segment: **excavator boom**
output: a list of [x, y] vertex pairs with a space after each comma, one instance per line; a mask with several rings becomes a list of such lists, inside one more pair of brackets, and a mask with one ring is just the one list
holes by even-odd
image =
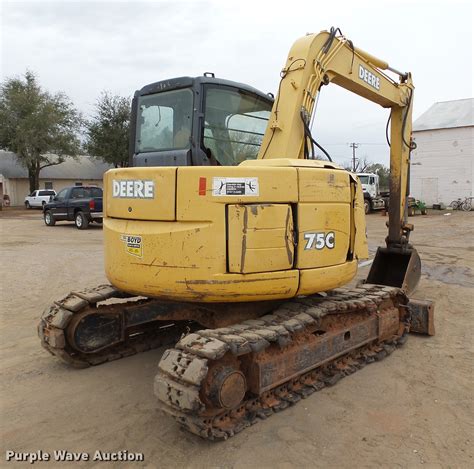
[[[332, 28], [329, 32], [308, 35], [296, 41], [290, 51], [285, 65], [282, 70], [279, 91], [273, 106], [269, 125], [264, 136], [258, 158], [266, 159], [286, 157], [306, 160], [309, 156], [308, 148], [316, 143], [310, 133], [309, 128], [318, 94], [323, 86], [334, 83], [385, 108], [390, 108], [390, 190], [388, 236], [386, 240], [387, 247], [379, 249], [367, 282], [401, 287], [409, 294], [415, 289], [421, 275], [421, 264], [417, 251], [407, 242], [413, 226], [407, 223], [407, 198], [409, 194], [409, 176], [410, 154], [413, 144], [411, 140], [413, 95], [414, 88], [411, 74], [398, 72], [384, 61], [356, 47], [340, 33], [339, 29]], [[398, 82], [386, 74], [383, 70], [389, 70], [398, 74]]]

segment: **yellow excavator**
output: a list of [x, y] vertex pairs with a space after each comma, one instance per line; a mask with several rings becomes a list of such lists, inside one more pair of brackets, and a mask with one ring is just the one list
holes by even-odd
[[[176, 344], [162, 355], [154, 386], [160, 407], [187, 429], [207, 439], [225, 439], [254, 423], [388, 354], [405, 341], [409, 331], [433, 334], [433, 303], [407, 299], [420, 279], [420, 258], [408, 240], [413, 227], [407, 223], [407, 210], [413, 94], [412, 78], [355, 46], [336, 28], [306, 36], [294, 42], [282, 71], [277, 96], [267, 95], [245, 85], [215, 78], [211, 73], [199, 78], [185, 77], [153, 83], [136, 92], [132, 105], [130, 167], [110, 170], [104, 176], [104, 235], [106, 275], [112, 284], [70, 293], [46, 308], [38, 328], [43, 347], [76, 367], [95, 365], [166, 344]], [[332, 82], [390, 110], [390, 200], [387, 245], [378, 249], [366, 282], [352, 288], [344, 287], [356, 276], [359, 260], [368, 258], [363, 193], [357, 176], [337, 166], [311, 133], [311, 121], [320, 90]]]

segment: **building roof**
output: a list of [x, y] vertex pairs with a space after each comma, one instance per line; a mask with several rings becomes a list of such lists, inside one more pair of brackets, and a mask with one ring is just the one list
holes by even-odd
[[[77, 159], [67, 158], [63, 163], [42, 169], [40, 175], [41, 179], [51, 179], [94, 180], [102, 180], [104, 172], [113, 167], [113, 166], [89, 156], [82, 155], [77, 157]], [[17, 159], [15, 153], [0, 150], [0, 173], [6, 178], [28, 178], [28, 170], [20, 164]]]
[[451, 101], [439, 102], [434, 104], [413, 123], [413, 131], [419, 131], [450, 128], [465, 127], [474, 125], [474, 98], [470, 98]]

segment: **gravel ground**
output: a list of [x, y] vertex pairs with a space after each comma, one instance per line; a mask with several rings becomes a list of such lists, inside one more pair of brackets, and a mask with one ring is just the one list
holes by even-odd
[[[25, 452], [64, 450], [93, 454], [96, 450], [117, 452], [125, 450], [144, 453], [145, 462], [120, 464], [94, 461], [62, 464], [49, 462], [35, 463], [41, 467], [227, 467], [232, 468], [351, 467], [473, 467], [473, 332], [474, 240], [473, 213], [452, 212], [447, 216], [437, 213], [411, 218], [416, 227], [412, 240], [419, 250], [423, 265], [423, 277], [415, 297], [436, 300], [436, 337], [411, 336], [406, 345], [381, 362], [373, 364], [280, 413], [225, 442], [211, 443], [180, 430], [172, 420], [158, 412], [152, 390], [153, 377], [163, 348], [97, 367], [81, 370], [71, 369], [47, 354], [40, 346], [36, 333], [38, 318], [47, 303], [71, 290], [104, 283], [101, 227], [92, 225], [88, 231], [79, 231], [71, 224], [60, 224], [50, 229], [41, 222], [41, 211], [9, 210], [0, 212], [2, 282], [1, 287], [0, 343], [1, 395], [0, 405], [1, 467], [21, 466], [5, 461], [6, 450]], [[368, 233], [372, 255], [386, 235], [385, 218], [378, 214], [368, 216]], [[362, 278], [369, 269], [365, 266], [358, 274]]]

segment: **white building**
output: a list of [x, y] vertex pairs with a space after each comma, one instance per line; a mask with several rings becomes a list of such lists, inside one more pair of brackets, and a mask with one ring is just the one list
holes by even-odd
[[438, 203], [449, 205], [451, 201], [461, 198], [474, 196], [474, 98], [440, 102], [434, 104], [413, 123], [413, 136], [418, 148], [412, 152], [410, 181], [411, 195], [431, 206]]

